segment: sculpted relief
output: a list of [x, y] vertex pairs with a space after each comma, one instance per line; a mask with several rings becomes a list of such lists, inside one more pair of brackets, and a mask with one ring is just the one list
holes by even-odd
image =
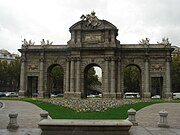
[[163, 71], [164, 69], [162, 64], [153, 64], [151, 67], [151, 71]]
[[30, 71], [37, 71], [38, 69], [38, 65], [32, 64], [30, 65], [28, 65], [29, 72]]

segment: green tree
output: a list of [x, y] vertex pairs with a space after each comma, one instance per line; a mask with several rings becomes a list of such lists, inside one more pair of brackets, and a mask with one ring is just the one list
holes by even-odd
[[8, 70], [7, 68], [8, 72], [8, 76], [9, 80], [12, 84], [14, 91], [18, 91], [19, 87], [20, 77], [20, 66], [21, 64], [19, 59], [15, 59], [17, 60], [11, 61], [8, 65]]
[[125, 92], [139, 92], [140, 90], [140, 85], [141, 77], [140, 70], [135, 66], [131, 65], [131, 66], [126, 67], [124, 75], [124, 84]]
[[172, 91], [175, 92], [180, 92], [180, 54], [176, 54], [178, 55], [174, 55], [172, 58]]
[[64, 75], [63, 68], [60, 66], [56, 66], [52, 69], [51, 73], [52, 81], [53, 86], [52, 84], [53, 89], [55, 89], [62, 93], [63, 91], [63, 83]]
[[6, 61], [0, 61], [0, 87], [1, 91], [8, 91], [6, 90], [14, 91], [18, 91], [19, 89], [20, 72], [20, 63], [19, 59], [15, 59], [17, 60], [12, 61], [9, 63]]
[[87, 84], [90, 85], [100, 85], [101, 87], [102, 83], [99, 81], [98, 76], [97, 74], [96, 76], [96, 72], [94, 67], [92, 67], [88, 70], [87, 77]]

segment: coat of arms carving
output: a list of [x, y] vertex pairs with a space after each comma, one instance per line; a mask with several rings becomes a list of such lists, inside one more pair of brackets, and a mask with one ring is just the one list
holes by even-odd
[[95, 16], [95, 12], [93, 11], [92, 10], [91, 14], [87, 14], [86, 17], [84, 14], [80, 17], [82, 20], [87, 22], [86, 26], [89, 26], [93, 28], [97, 27], [101, 25], [101, 21]]

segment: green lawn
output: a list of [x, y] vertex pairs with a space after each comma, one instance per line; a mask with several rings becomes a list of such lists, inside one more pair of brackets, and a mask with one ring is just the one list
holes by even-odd
[[[148, 102], [144, 102], [132, 104], [125, 105], [121, 107], [114, 108], [103, 112], [76, 112], [68, 108], [62, 107], [64, 106], [55, 105], [51, 103], [43, 102], [43, 101], [39, 99], [23, 98], [14, 98], [11, 100], [17, 100], [24, 101], [32, 103], [36, 105], [44, 110], [48, 111], [50, 116], [54, 119], [126, 119], [127, 117], [127, 111], [131, 108], [132, 108], [138, 111], [139, 110], [147, 106], [158, 103], [167, 102], [163, 100], [152, 100]], [[180, 102], [178, 101], [173, 101], [176, 102]]]

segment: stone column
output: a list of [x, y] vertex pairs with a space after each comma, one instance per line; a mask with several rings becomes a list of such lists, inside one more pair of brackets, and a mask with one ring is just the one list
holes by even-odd
[[70, 62], [68, 58], [66, 61], [66, 87], [65, 92], [69, 92], [70, 91], [69, 86], [70, 86], [69, 82], [70, 78], [69, 79], [70, 75], [69, 71], [70, 69]]
[[80, 44], [81, 42], [81, 31], [79, 29], [76, 34], [77, 40], [77, 44]]
[[109, 31], [107, 29], [105, 32], [105, 42], [106, 44], [109, 43]]
[[75, 42], [75, 31], [72, 31], [71, 34], [71, 43], [74, 44]]
[[43, 81], [44, 83], [44, 71], [43, 73], [44, 69], [44, 59], [42, 58], [40, 58], [40, 62], [39, 75], [39, 85], [38, 96], [39, 98], [43, 98], [44, 96], [44, 88], [43, 90], [44, 86], [43, 88], [44, 84]]
[[143, 94], [143, 98], [149, 98], [150, 96], [149, 85], [150, 87], [149, 82], [149, 76], [150, 78], [149, 73], [149, 59], [147, 58], [145, 59], [145, 63], [144, 76], [144, 80], [145, 78], [144, 83], [145, 87], [144, 88]]
[[20, 85], [19, 96], [23, 97], [26, 96], [27, 90], [26, 92], [25, 83], [26, 85], [25, 80], [25, 58], [22, 58], [21, 61], [21, 67], [20, 80]]
[[116, 97], [115, 88], [115, 80], [116, 82], [115, 77], [115, 60], [113, 57], [111, 60], [111, 93], [110, 94], [112, 98], [115, 98]]
[[167, 57], [166, 62], [166, 85], [165, 98], [171, 98], [172, 96], [172, 94], [171, 91], [172, 93], [171, 88], [171, 58], [169, 57]]
[[80, 91], [81, 93], [81, 87], [80, 83], [81, 85], [80, 80], [80, 58], [77, 58], [77, 66], [76, 64], [77, 68], [77, 70], [76, 74], [77, 72], [76, 76], [77, 74], [76, 79], [76, 93], [77, 95], [75, 96], [79, 97], [81, 96], [80, 93], [81, 95]]
[[74, 93], [74, 82], [75, 84], [74, 76], [75, 72], [74, 74], [74, 58], [71, 58], [71, 62], [70, 73], [70, 92], [73, 93]]
[[121, 85], [121, 59], [118, 59], [118, 63], [117, 72], [118, 77], [117, 78], [117, 98], [122, 98], [122, 94]]
[[114, 30], [111, 30], [111, 43], [115, 43], [115, 35]]
[[105, 62], [104, 75], [104, 86], [103, 97], [106, 97], [104, 98], [109, 97], [109, 84], [108, 86], [109, 82], [109, 67], [108, 69], [109, 63], [108, 58], [105, 58]]

